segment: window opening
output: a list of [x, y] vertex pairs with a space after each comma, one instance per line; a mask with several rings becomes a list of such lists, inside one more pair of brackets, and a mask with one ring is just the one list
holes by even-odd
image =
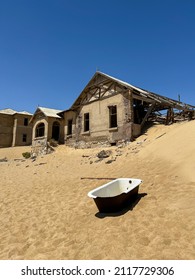
[[146, 107], [146, 103], [141, 101], [141, 100], [134, 99], [133, 107], [134, 111], [133, 113], [134, 115], [134, 123], [137, 124], [141, 124], [143, 119], [144, 119], [144, 118], [146, 114], [146, 110], [145, 112]]
[[24, 126], [28, 126], [28, 118], [24, 118]]
[[59, 141], [60, 130], [60, 126], [59, 122], [55, 121], [53, 124], [52, 129], [52, 139], [57, 140], [55, 141]]
[[44, 123], [41, 123], [37, 125], [36, 130], [36, 137], [40, 137], [44, 136], [45, 132], [45, 127]]
[[112, 128], [117, 127], [117, 107], [116, 105], [114, 106], [109, 106], [109, 110], [110, 122], [109, 127]]
[[84, 132], [89, 131], [89, 113], [85, 113], [84, 116]]
[[22, 139], [23, 142], [27, 142], [27, 134], [23, 134]]
[[72, 133], [72, 122], [73, 122], [71, 118], [70, 120], [69, 118], [68, 123], [67, 135], [71, 135]]

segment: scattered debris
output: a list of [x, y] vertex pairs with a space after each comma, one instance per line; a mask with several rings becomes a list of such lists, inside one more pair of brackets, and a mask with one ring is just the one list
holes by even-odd
[[165, 135], [166, 133], [166, 132], [156, 137], [155, 139], [157, 139]]
[[56, 150], [54, 148], [53, 146], [55, 146], [55, 142], [51, 141], [53, 142], [50, 143], [46, 141], [48, 140], [44, 139], [43, 140], [39, 140], [33, 141], [31, 149], [31, 160], [32, 158], [32, 157], [37, 156], [35, 157], [40, 156], [42, 156], [50, 153]]
[[[40, 163], [34, 165], [37, 166], [47, 164], [46, 162], [42, 162]], [[58, 167], [58, 166], [57, 165], [57, 167]]]
[[116, 156], [122, 156], [122, 154], [123, 154], [121, 150], [116, 150], [117, 153]]
[[81, 177], [81, 181], [83, 179], [95, 180], [93, 179], [100, 180], [114, 180], [118, 178], [111, 178], [97, 177]]
[[59, 142], [54, 139], [50, 139], [48, 143], [48, 145], [50, 145], [52, 147], [56, 147], [60, 144], [57, 143]]
[[37, 157], [35, 153], [34, 152], [31, 156], [32, 162], [34, 162], [35, 161]]
[[108, 160], [104, 163], [107, 164], [109, 164], [117, 160], [114, 158], [112, 159]]
[[0, 162], [8, 162], [8, 160], [5, 156], [4, 158], [0, 159]]
[[25, 162], [25, 159], [16, 158], [15, 160], [14, 158], [14, 161], [19, 162]]
[[106, 158], [110, 156], [112, 152], [109, 150], [107, 151], [104, 150], [100, 151], [97, 155], [97, 157], [101, 159]]

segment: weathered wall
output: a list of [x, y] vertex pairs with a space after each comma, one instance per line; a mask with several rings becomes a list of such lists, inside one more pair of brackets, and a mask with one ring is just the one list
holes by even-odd
[[[18, 114], [11, 115], [7, 114], [0, 114], [0, 147], [20, 146], [27, 145], [31, 145], [32, 141], [32, 125], [29, 125], [25, 126], [24, 123], [24, 118], [28, 118], [29, 121], [32, 115]], [[25, 134], [26, 136], [26, 142], [22, 141], [24, 140], [23, 135]]]
[[41, 118], [39, 114], [37, 117], [36, 115], [33, 121], [33, 131], [32, 136], [33, 142], [36, 138], [36, 128], [38, 124], [43, 123], [45, 124], [45, 132], [44, 137], [40, 137], [41, 139], [44, 138], [48, 141], [51, 139], [52, 139], [52, 134], [53, 124], [54, 122], [58, 122], [60, 126], [59, 143], [64, 143], [64, 120], [62, 119], [51, 117], [45, 117], [43, 114]]
[[[73, 138], [77, 141], [105, 141], [114, 142], [123, 139], [128, 140], [131, 136], [131, 123], [127, 119], [126, 106], [124, 100], [126, 100], [122, 94], [118, 94], [102, 100], [98, 100], [89, 104], [83, 106], [78, 112], [76, 119], [76, 123], [74, 129], [74, 133]], [[109, 106], [114, 106], [117, 105], [117, 128], [110, 128], [109, 125], [110, 121], [109, 114]], [[86, 132], [84, 130], [84, 114], [89, 112], [90, 124], [90, 130]], [[67, 120], [68, 116], [65, 112], [65, 119]], [[64, 131], [67, 132], [67, 126]]]
[[44, 138], [47, 139], [48, 131], [48, 121], [47, 119], [43, 114], [42, 119], [39, 117], [35, 117], [33, 120], [32, 124], [33, 128], [32, 135], [32, 143], [34, 146], [34, 142], [36, 138], [36, 128], [40, 123], [44, 123], [45, 127], [44, 136], [40, 138]]
[[[13, 141], [12, 145], [15, 146], [31, 145], [32, 141], [32, 124], [24, 125], [24, 119], [27, 118], [29, 123], [31, 116], [22, 114], [21, 115], [17, 114], [15, 114], [14, 117], [14, 126], [13, 130], [14, 134]], [[24, 140], [23, 137], [24, 134], [26, 134], [26, 142], [22, 141]]]
[[12, 145], [13, 135], [13, 126], [14, 122], [13, 117], [12, 115], [4, 114], [0, 114], [0, 147], [10, 147]]
[[[64, 136], [65, 144], [68, 140], [69, 142], [73, 139], [74, 142], [76, 138], [76, 113], [72, 111], [66, 111], [65, 113], [64, 132]], [[70, 135], [68, 135], [68, 121], [71, 120], [72, 120], [72, 134]]]
[[60, 143], [64, 143], [64, 120], [62, 119], [50, 117], [47, 118], [48, 122], [48, 131], [47, 140], [48, 140], [52, 139], [52, 135], [53, 125], [54, 122], [58, 122], [60, 126], [59, 142]]

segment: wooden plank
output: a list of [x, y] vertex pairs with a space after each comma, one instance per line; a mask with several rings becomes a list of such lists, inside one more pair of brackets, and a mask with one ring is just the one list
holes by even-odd
[[151, 104], [146, 114], [141, 123], [141, 128], [142, 128], [145, 122], [151, 113], [155, 106], [155, 104]]
[[115, 180], [118, 178], [111, 178], [113, 177], [109, 178], [111, 177], [106, 178], [102, 177], [82, 177], [79, 179], [83, 180], [83, 179], [87, 180], [85, 179], [89, 180], [87, 179], [92, 180]]

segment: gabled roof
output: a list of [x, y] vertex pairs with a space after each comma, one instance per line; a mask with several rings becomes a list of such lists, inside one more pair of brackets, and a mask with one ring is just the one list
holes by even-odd
[[41, 112], [43, 113], [45, 117], [51, 117], [61, 119], [61, 117], [57, 114], [59, 113], [63, 110], [51, 109], [53, 108], [38, 107], [32, 117], [30, 121], [31, 122], [34, 118], [37, 113]]
[[6, 109], [0, 110], [0, 113], [5, 114], [12, 115], [17, 114], [32, 115], [32, 114], [26, 111], [16, 111], [12, 109], [8, 108]]
[[[166, 109], [170, 107], [175, 108], [179, 110], [194, 110], [195, 106], [194, 106], [169, 98], [132, 85], [119, 79], [113, 77], [104, 73], [97, 71], [83, 90], [79, 96], [73, 104], [70, 109], [73, 110], [85, 104], [91, 100], [95, 96], [99, 95], [99, 99], [104, 96], [105, 98], [105, 92], [110, 93], [110, 96], [119, 93], [123, 93], [129, 89], [133, 94], [133, 98], [143, 99], [144, 101], [155, 104], [156, 110], [161, 110]], [[97, 99], [98, 101], [98, 96]]]
[[36, 113], [38, 109], [39, 110], [42, 111], [45, 116], [50, 117], [60, 118], [61, 117], [57, 114], [59, 113], [63, 110], [52, 109], [50, 108], [40, 107], [39, 107], [37, 108]]
[[0, 110], [0, 113], [4, 114], [13, 115], [17, 112], [9, 108], [6, 109], [4, 109]]

